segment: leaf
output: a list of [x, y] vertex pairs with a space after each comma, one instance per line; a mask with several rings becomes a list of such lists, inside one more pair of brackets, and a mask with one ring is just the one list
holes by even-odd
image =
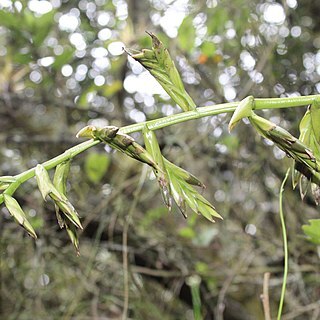
[[182, 49], [187, 52], [191, 52], [194, 48], [194, 43], [196, 35], [195, 30], [193, 23], [193, 17], [189, 15], [183, 21], [178, 30], [178, 42], [181, 48]]
[[66, 161], [57, 165], [54, 176], [53, 183], [57, 190], [63, 194], [64, 195], [66, 195], [67, 182], [67, 178], [70, 170], [70, 160], [69, 160], [67, 161]]
[[196, 234], [193, 228], [189, 227], [186, 227], [179, 229], [178, 233], [181, 237], [189, 239], [191, 239], [195, 238]]
[[[311, 105], [307, 110], [305, 114], [301, 120], [299, 126], [300, 133], [299, 140], [307, 146], [312, 152], [316, 166], [313, 170], [305, 166], [300, 164], [296, 161], [294, 162], [293, 181], [293, 188], [299, 183], [300, 186], [304, 177], [313, 182], [312, 187], [312, 193], [314, 197], [316, 203], [319, 204], [319, 185], [320, 187], [319, 174], [320, 152], [320, 109], [318, 101], [314, 101]], [[302, 194], [304, 193], [302, 190]]]
[[56, 70], [60, 70], [61, 67], [65, 64], [69, 63], [70, 61], [73, 57], [74, 53], [74, 49], [70, 47], [65, 47], [63, 53], [55, 56], [55, 60], [53, 64], [52, 63], [52, 68]]
[[172, 206], [172, 202], [170, 194], [170, 188], [168, 179], [169, 179], [164, 162], [164, 157], [163, 157], [154, 131], [150, 130], [146, 125], [143, 129], [142, 133], [143, 133], [144, 140], [146, 149], [151, 155], [159, 168], [158, 170], [153, 170], [155, 175], [157, 178], [159, 184], [163, 199], [170, 212]]
[[110, 163], [110, 158], [105, 154], [104, 154], [92, 152], [87, 155], [87, 156], [85, 160], [85, 171], [88, 178], [92, 183], [99, 183], [101, 180], [105, 175], [109, 167]]
[[120, 80], [116, 80], [109, 85], [105, 85], [102, 90], [102, 94], [106, 97], [110, 97], [112, 96], [121, 90], [123, 86], [122, 82]]
[[320, 219], [313, 219], [309, 220], [310, 225], [303, 225], [302, 228], [307, 237], [308, 240], [316, 244], [320, 245]]
[[31, 53], [27, 53], [23, 54], [24, 53], [17, 52], [17, 53], [13, 55], [13, 62], [19, 64], [27, 64], [32, 61], [33, 61], [33, 58]]
[[201, 48], [200, 46], [203, 55], [205, 55], [207, 57], [212, 57], [214, 56], [216, 51], [216, 47], [214, 43], [213, 42], [205, 41], [201, 44]]
[[0, 10], [0, 17], [1, 25], [8, 28], [8, 29], [15, 28], [16, 28], [16, 18], [13, 14], [9, 12], [4, 10]]
[[233, 114], [228, 127], [230, 133], [235, 126], [242, 118], [247, 117], [248, 117], [252, 114], [252, 110], [254, 105], [254, 97], [252, 96], [248, 96], [240, 102]]
[[[67, 184], [67, 179], [70, 169], [70, 160], [64, 162], [57, 165], [54, 176], [53, 183], [55, 187], [62, 195], [66, 196]], [[66, 225], [65, 220], [60, 213], [60, 209], [58, 205], [56, 204], [55, 203], [55, 208], [57, 220], [60, 227], [61, 228], [62, 228]]]
[[[218, 34], [222, 33], [225, 29], [225, 24], [229, 19], [227, 10], [228, 6], [217, 6], [213, 11], [213, 13], [210, 20], [209, 19], [207, 25], [208, 31], [207, 29], [207, 34], [211, 35], [214, 34]], [[243, 25], [243, 20], [241, 19], [235, 19], [236, 21], [239, 20]]]
[[34, 30], [32, 34], [34, 35], [33, 37], [33, 41], [36, 47], [39, 47], [44, 41], [49, 34], [49, 33], [52, 29], [52, 27], [54, 23], [54, 16], [56, 12], [53, 10], [45, 14], [40, 17], [34, 17], [33, 28]]
[[35, 174], [39, 189], [44, 200], [46, 200], [47, 196], [52, 192], [53, 186], [47, 171], [41, 164], [38, 164], [35, 169]]

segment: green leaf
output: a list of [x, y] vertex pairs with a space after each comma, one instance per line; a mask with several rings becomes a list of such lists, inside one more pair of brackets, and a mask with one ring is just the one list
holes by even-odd
[[196, 233], [195, 233], [194, 229], [193, 229], [190, 227], [186, 227], [179, 229], [178, 233], [181, 237], [189, 239], [192, 239], [196, 237]]
[[38, 164], [35, 169], [35, 174], [38, 186], [42, 196], [45, 201], [47, 197], [50, 193], [51, 193], [53, 188], [54, 188], [47, 171], [41, 164]]
[[212, 57], [214, 56], [216, 51], [216, 47], [214, 43], [213, 42], [205, 41], [201, 44], [201, 50], [202, 54], [203, 54], [208, 57]]
[[87, 155], [87, 156], [85, 160], [85, 171], [88, 178], [91, 182], [95, 183], [99, 183], [101, 180], [105, 175], [109, 167], [110, 163], [110, 158], [105, 154], [104, 154], [92, 152]]
[[76, 250], [76, 252], [78, 256], [80, 255], [79, 246], [79, 240], [76, 228], [73, 224], [68, 224], [67, 222], [66, 227], [67, 233], [70, 239]]
[[33, 28], [34, 30], [33, 35], [33, 41], [36, 47], [39, 47], [44, 41], [49, 34], [49, 33], [52, 29], [52, 27], [54, 23], [54, 16], [56, 12], [53, 10], [48, 13], [45, 14], [40, 17], [34, 17]]
[[67, 161], [66, 161], [57, 165], [54, 176], [53, 183], [57, 190], [63, 194], [64, 195], [66, 195], [67, 182], [67, 178], [70, 170], [70, 160], [69, 160]]
[[1, 25], [8, 28], [8, 29], [15, 28], [16, 26], [16, 17], [11, 13], [4, 10], [0, 10], [0, 17]]
[[30, 53], [22, 54], [24, 53], [17, 52], [17, 53], [13, 55], [13, 62], [19, 64], [27, 64], [33, 60], [32, 54]]
[[[207, 33], [208, 35], [218, 34], [222, 33], [225, 29], [225, 22], [229, 20], [228, 14], [227, 10], [228, 6], [217, 6], [213, 11], [213, 13], [210, 20], [208, 20], [207, 27], [208, 28]], [[243, 25], [243, 20], [241, 19], [235, 19], [236, 21], [239, 20]]]
[[187, 16], [183, 21], [178, 30], [178, 41], [181, 48], [182, 49], [187, 52], [191, 52], [192, 51], [194, 47], [194, 43], [196, 35], [195, 30], [193, 23], [193, 17], [191, 16]]
[[[67, 179], [70, 169], [70, 165], [71, 161], [69, 160], [64, 162], [57, 165], [54, 176], [53, 183], [55, 187], [62, 195], [66, 196], [67, 184]], [[59, 206], [55, 203], [55, 208], [57, 220], [60, 227], [61, 228], [62, 228], [66, 225], [65, 220], [61, 214], [60, 215], [60, 210]]]
[[228, 126], [229, 130], [230, 133], [235, 126], [241, 119], [245, 117], [249, 117], [252, 113], [252, 111], [254, 104], [254, 97], [252, 96], [248, 96], [240, 102], [233, 114]]
[[102, 93], [105, 97], [110, 97], [112, 96], [121, 90], [123, 87], [122, 81], [118, 80], [117, 80], [108, 85], [103, 86]]
[[310, 225], [303, 225], [302, 228], [308, 240], [318, 245], [320, 245], [320, 219], [312, 219], [310, 220], [309, 221]]
[[63, 53], [59, 55], [55, 56], [55, 60], [52, 66], [53, 69], [58, 70], [65, 64], [69, 63], [72, 58], [73, 58], [74, 50], [73, 48], [69, 47], [65, 47]]

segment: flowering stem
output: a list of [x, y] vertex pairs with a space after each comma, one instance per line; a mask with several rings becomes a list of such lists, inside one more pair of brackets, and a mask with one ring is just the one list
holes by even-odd
[[[169, 126], [190, 120], [202, 118], [208, 116], [212, 116], [224, 113], [229, 113], [234, 112], [239, 103], [240, 102], [232, 102], [230, 103], [219, 104], [202, 107], [200, 107], [193, 111], [189, 111], [180, 113], [157, 119], [146, 122], [139, 123], [127, 126], [120, 129], [121, 132], [129, 134], [130, 133], [142, 130], [146, 123], [150, 130], [157, 130]], [[313, 95], [309, 96], [294, 97], [286, 98], [272, 98], [254, 99], [254, 110], [271, 109], [275, 109], [295, 107], [300, 107], [308, 105], [314, 102], [315, 99], [320, 99], [320, 95]]]
[[[229, 103], [219, 104], [197, 108], [196, 110], [184, 112], [149, 121], [130, 125], [120, 128], [120, 132], [128, 134], [142, 130], [147, 125], [150, 130], [157, 130], [169, 126], [191, 120], [226, 113], [234, 112], [239, 103], [240, 102], [231, 102]], [[315, 99], [320, 99], [320, 95], [312, 95], [308, 96], [302, 96], [286, 98], [272, 98], [254, 99], [254, 110], [270, 109], [274, 109], [306, 106], [313, 103]], [[63, 153], [43, 163], [42, 165], [47, 171], [55, 167], [59, 164], [72, 158], [90, 148], [100, 143], [100, 140], [92, 140], [92, 139], [81, 143], [67, 150]], [[12, 183], [4, 192], [6, 194], [12, 195], [21, 184], [35, 176], [35, 168], [32, 168], [15, 176], [16, 181]], [[3, 201], [3, 195], [0, 195], [0, 205]]]

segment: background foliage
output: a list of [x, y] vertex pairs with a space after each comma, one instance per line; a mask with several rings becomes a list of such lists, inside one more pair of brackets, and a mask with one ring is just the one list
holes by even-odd
[[[129, 319], [193, 319], [193, 310], [190, 284], [195, 277], [200, 280], [201, 311], [204, 319], [262, 319], [262, 310], [259, 299], [264, 272], [271, 271], [270, 294], [273, 315], [281, 290], [283, 256], [277, 194], [285, 169], [290, 163], [281, 151], [255, 135], [250, 127], [242, 124], [230, 135], [227, 131], [229, 116], [221, 115], [163, 129], [157, 135], [165, 156], [198, 176], [208, 186], [203, 194], [215, 204], [225, 220], [211, 224], [203, 218], [192, 214], [185, 221], [176, 208], [168, 215], [151, 173], [132, 160], [99, 145], [75, 159], [71, 169], [69, 195], [82, 217], [84, 228], [80, 241], [81, 256], [77, 257], [65, 233], [58, 230], [53, 204], [49, 202], [44, 204], [38, 191], [34, 191], [35, 180], [21, 187], [16, 194], [40, 237], [35, 243], [12, 220], [5, 208], [1, 208], [1, 303], [0, 314], [3, 319], [117, 319], [122, 315], [125, 299], [129, 297]], [[123, 46], [133, 48], [150, 47], [150, 41], [144, 30], [150, 30], [157, 34], [175, 57], [188, 91], [199, 106], [242, 99], [249, 94], [259, 97], [273, 97], [314, 94], [320, 93], [320, 28], [315, 0], [296, 1], [218, 0], [197, 1], [179, 0], [11, 1], [0, 1], [0, 175], [16, 174], [56, 155], [78, 142], [75, 133], [86, 124], [121, 126], [180, 112], [165, 93], [139, 65], [121, 51]], [[284, 198], [289, 240], [290, 268], [284, 319], [316, 319], [320, 316], [319, 293], [319, 256], [316, 245], [306, 241], [301, 228], [310, 219], [319, 217], [319, 212], [309, 195], [301, 203], [298, 192], [287, 189]], [[264, 111], [264, 115], [297, 135], [299, 121], [306, 110]], [[129, 288], [124, 290], [123, 239], [128, 236]], [[132, 216], [127, 229], [126, 218], [130, 211]]]

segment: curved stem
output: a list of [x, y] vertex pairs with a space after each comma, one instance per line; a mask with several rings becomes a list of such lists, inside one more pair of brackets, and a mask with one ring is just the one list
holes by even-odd
[[[232, 102], [230, 103], [218, 104], [204, 107], [200, 107], [193, 111], [184, 112], [172, 115], [158, 119], [136, 124], [131, 125], [121, 128], [120, 131], [127, 134], [138, 131], [142, 130], [145, 124], [147, 123], [149, 130], [156, 130], [172, 125], [191, 120], [196, 119], [202, 118], [208, 116], [212, 116], [224, 113], [234, 112], [239, 103], [240, 102]], [[275, 109], [295, 107], [300, 107], [308, 105], [314, 102], [315, 99], [320, 99], [320, 95], [312, 95], [308, 96], [297, 97], [281, 98], [270, 98], [254, 99], [254, 110], [271, 109]]]
[[[220, 114], [233, 112], [240, 102], [231, 102], [222, 104], [200, 107], [193, 111], [183, 112], [158, 119], [130, 125], [120, 128], [120, 132], [128, 134], [139, 131], [141, 131], [146, 124], [150, 130], [157, 130], [169, 126], [191, 120]], [[292, 107], [300, 107], [308, 105], [312, 103], [317, 99], [320, 99], [320, 95], [312, 95], [308, 96], [283, 98], [272, 98], [254, 99], [254, 110], [287, 108]], [[49, 170], [61, 163], [72, 158], [90, 148], [100, 143], [98, 140], [88, 140], [73, 147], [67, 150], [62, 154], [47, 161], [41, 164], [48, 170]], [[35, 175], [35, 167], [28, 170], [15, 176], [16, 181], [9, 186], [4, 193], [12, 195], [20, 185], [31, 178]], [[0, 205], [3, 201], [3, 196], [0, 194]]]
[[284, 186], [286, 182], [289, 175], [290, 169], [291, 168], [289, 168], [286, 173], [281, 185], [279, 195], [279, 210], [281, 225], [283, 239], [284, 251], [284, 271], [282, 287], [280, 300], [278, 310], [277, 320], [281, 320], [281, 316], [283, 307], [286, 288], [287, 279], [288, 271], [288, 248], [287, 237], [285, 221], [283, 211], [283, 202], [282, 200], [283, 196]]

